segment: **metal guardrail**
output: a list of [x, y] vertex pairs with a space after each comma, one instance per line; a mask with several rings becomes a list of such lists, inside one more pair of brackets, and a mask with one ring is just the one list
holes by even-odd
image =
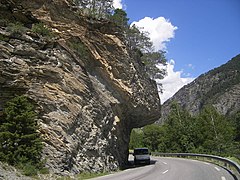
[[224, 167], [234, 175], [237, 179], [238, 180], [240, 180], [240, 165], [237, 163], [229, 159], [218, 156], [203, 154], [184, 153], [160, 153], [156, 152], [151, 154], [164, 157], [173, 157], [188, 158], [192, 157], [196, 158], [200, 160], [206, 161], [210, 161], [211, 162], [219, 165]]

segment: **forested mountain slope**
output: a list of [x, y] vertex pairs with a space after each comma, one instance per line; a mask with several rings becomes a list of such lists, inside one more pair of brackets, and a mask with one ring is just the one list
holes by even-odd
[[180, 104], [184, 109], [188, 110], [191, 114], [195, 114], [199, 113], [202, 108], [206, 105], [213, 105], [220, 114], [227, 115], [231, 115], [237, 113], [240, 109], [240, 55], [233, 58], [225, 64], [206, 73], [200, 76], [191, 83], [187, 85], [182, 88], [171, 98], [163, 104], [162, 111], [162, 117], [160, 121], [164, 121], [170, 110], [170, 106], [174, 101]]

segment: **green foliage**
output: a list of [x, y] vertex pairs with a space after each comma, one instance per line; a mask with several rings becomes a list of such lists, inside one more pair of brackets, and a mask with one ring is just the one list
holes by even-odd
[[224, 93], [229, 91], [229, 88], [231, 88], [235, 85], [240, 83], [240, 62], [239, 64], [240, 59], [240, 55], [238, 55], [230, 60], [229, 62], [217, 68], [216, 68], [209, 72], [209, 77], [217, 77], [214, 81], [214, 83], [210, 90], [203, 95], [204, 96], [203, 100], [203, 104], [206, 104], [213, 103], [209, 101], [214, 101], [215, 97], [218, 96], [219, 96]]
[[48, 27], [41, 22], [40, 23], [34, 24], [32, 28], [32, 31], [42, 36], [51, 37], [52, 37], [52, 34]]
[[153, 79], [162, 79], [166, 75], [166, 71], [165, 69], [161, 69], [156, 66], [158, 64], [166, 65], [166, 60], [165, 53], [164, 51], [161, 51], [157, 52], [150, 52], [144, 53], [142, 57], [141, 56], [141, 60], [145, 66], [145, 69], [149, 76], [150, 77]]
[[[195, 116], [191, 116], [188, 112], [181, 108], [177, 103], [173, 103], [168, 118], [165, 123], [161, 126], [155, 124], [147, 126], [142, 129], [141, 134], [137, 134], [132, 131], [130, 145], [131, 148], [136, 147], [142, 147], [146, 146], [152, 151], [165, 152], [172, 153], [170, 152], [197, 153], [201, 153], [214, 154], [224, 156], [239, 156], [240, 152], [240, 144], [237, 138], [239, 134], [238, 125], [232, 123], [232, 121], [217, 112], [213, 106], [205, 106], [201, 113]], [[235, 122], [239, 123], [239, 114], [234, 117], [236, 117]]]
[[77, 54], [82, 58], [84, 59], [88, 59], [89, 57], [89, 53], [86, 46], [81, 42], [79, 41], [73, 41], [70, 43], [70, 47], [74, 49]]
[[183, 110], [178, 104], [174, 103], [173, 103], [171, 107], [171, 111], [169, 115], [165, 125], [166, 133], [165, 141], [169, 141], [169, 143], [166, 143], [166, 147], [168, 151], [175, 152], [186, 152], [193, 151], [195, 147], [195, 143], [191, 140], [196, 136], [195, 133], [195, 119], [191, 117], [191, 116], [188, 112]]
[[159, 145], [162, 141], [162, 138], [164, 134], [164, 131], [160, 128], [162, 127], [152, 124], [154, 125], [149, 125], [144, 127], [143, 130], [143, 142], [144, 146], [149, 148], [150, 149], [152, 150], [150, 151], [158, 151]]
[[236, 129], [236, 136], [235, 140], [240, 143], [240, 112], [238, 112], [235, 116], [234, 121]]
[[31, 163], [26, 163], [22, 164], [18, 164], [18, 165], [17, 167], [22, 170], [22, 173], [27, 176], [33, 176], [38, 174], [38, 168], [34, 165]]
[[[189, 152], [208, 153], [213, 154], [224, 155], [231, 154], [230, 150], [234, 145], [234, 128], [228, 119], [218, 113], [212, 106], [208, 106], [204, 107], [203, 111], [197, 116], [193, 117], [188, 113], [181, 108], [176, 104], [172, 105], [172, 110], [165, 125], [163, 125], [167, 127], [167, 135], [166, 140], [171, 143], [168, 143], [168, 148], [166, 148], [172, 152]], [[172, 147], [178, 147], [175, 149]]]
[[68, 180], [77, 179], [81, 180], [90, 179], [102, 176], [108, 175], [110, 173], [106, 172], [100, 172], [96, 173], [88, 172], [83, 172], [79, 174], [74, 177], [64, 176], [56, 179], [59, 180]]
[[108, 19], [110, 16], [113, 10], [113, 0], [90, 0], [92, 1], [86, 0], [74, 0], [74, 1], [78, 6], [83, 14], [93, 18], [99, 19], [97, 18], [103, 18]]
[[126, 36], [126, 43], [128, 47], [131, 51], [138, 49], [142, 52], [144, 53], [151, 52], [153, 49], [153, 45], [149, 37], [147, 32], [143, 32], [135, 25], [133, 25], [127, 29]]
[[161, 148], [166, 148], [161, 146], [161, 142], [163, 142], [163, 138], [165, 133], [164, 129], [157, 125], [153, 124], [151, 125], [145, 126], [144, 128], [140, 129], [133, 129], [131, 133], [129, 147], [129, 149], [132, 149], [142, 147], [147, 147], [153, 151], [158, 151], [160, 147]]
[[133, 129], [131, 133], [129, 147], [129, 149], [133, 149], [136, 148], [145, 146], [143, 144], [143, 133], [141, 129]]
[[41, 153], [43, 146], [42, 141], [40, 135], [37, 131], [38, 127], [36, 119], [36, 115], [34, 111], [34, 106], [30, 103], [26, 97], [22, 96], [17, 96], [11, 100], [7, 103], [4, 109], [4, 116], [2, 120], [1, 118], [0, 125], [0, 160], [8, 163], [12, 165], [19, 166], [23, 164], [30, 164], [33, 166], [40, 166], [41, 162]]
[[106, 172], [96, 173], [92, 173], [84, 172], [86, 173], [82, 173], [77, 176], [79, 179], [89, 179], [98, 177], [107, 175], [110, 173]]
[[[161, 51], [158, 52], [154, 51], [153, 44], [150, 39], [148, 33], [140, 30], [136, 25], [130, 26], [128, 23], [129, 18], [127, 17], [127, 13], [121, 9], [115, 9], [113, 13], [113, 0], [94, 0], [90, 1], [86, 0], [76, 0], [74, 1], [80, 9], [80, 13], [96, 19], [102, 19], [102, 18], [110, 20], [118, 25], [121, 29], [121, 33], [124, 37], [124, 41], [129, 51], [133, 58], [143, 66], [144, 66], [143, 70], [145, 70], [146, 74], [152, 79], [156, 78], [161, 79], [166, 75], [166, 71], [162, 69], [157, 68], [156, 65], [159, 64], [166, 65], [166, 61], [165, 52]], [[79, 45], [73, 44], [76, 49], [80, 49], [79, 53], [84, 54], [84, 50], [82, 52], [83, 47], [76, 47]]]
[[0, 35], [0, 41], [9, 41], [9, 38], [1, 34]]
[[233, 143], [234, 137], [234, 128], [233, 126], [227, 118], [222, 115], [221, 115], [215, 110], [213, 106], [206, 106], [199, 115], [198, 120], [199, 131], [201, 132], [200, 136], [198, 136], [199, 141], [200, 141], [202, 146], [205, 150], [206, 152], [210, 152], [214, 154], [226, 155], [226, 154], [230, 153], [228, 149], [230, 149]]
[[22, 34], [26, 32], [27, 28], [25, 27], [24, 26], [22, 23], [18, 22], [14, 23], [9, 23], [7, 27], [7, 31], [9, 31], [13, 36], [17, 36]]
[[5, 27], [9, 24], [9, 20], [4, 18], [5, 19], [1, 19], [4, 17], [1, 17], [0, 20], [0, 25], [1, 27]]
[[116, 9], [115, 8], [114, 13], [111, 18], [111, 20], [117, 24], [118, 26], [122, 27], [124, 31], [128, 28], [128, 22], [129, 18], [127, 18], [127, 14], [124, 10], [120, 9]]
[[238, 159], [235, 157], [226, 157], [229, 159], [239, 164], [240, 164], [240, 159]]
[[163, 51], [154, 51], [153, 44], [151, 41], [147, 32], [140, 31], [140, 29], [134, 25], [133, 25], [126, 30], [126, 44], [131, 52], [132, 56], [140, 62], [144, 67], [144, 69], [151, 79], [157, 79], [155, 78], [162, 79], [166, 74], [166, 70], [165, 72], [164, 68], [160, 69], [156, 66], [157, 64], [166, 65], [166, 59], [165, 52]]

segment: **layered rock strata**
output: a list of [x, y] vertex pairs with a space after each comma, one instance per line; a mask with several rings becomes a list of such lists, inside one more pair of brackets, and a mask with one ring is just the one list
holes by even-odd
[[[42, 1], [38, 0], [2, 0], [0, 6], [0, 83], [0, 108], [4, 107], [5, 102], [16, 95], [24, 94], [31, 98], [36, 105], [38, 113], [38, 121], [40, 125], [40, 131], [44, 140], [44, 147], [43, 156], [46, 160], [46, 164], [52, 172], [60, 174], [78, 173], [84, 171], [105, 171], [114, 170], [127, 164], [129, 136], [132, 128], [144, 126], [157, 120], [160, 115], [160, 103], [155, 82], [148, 78], [141, 65], [131, 57], [126, 47], [122, 41], [122, 37], [117, 27], [107, 21], [100, 21], [81, 16], [71, 2], [63, 0]], [[33, 32], [30, 27], [40, 22], [44, 23], [54, 35], [50, 37], [45, 37]], [[25, 29], [20, 32], [15, 33], [8, 27], [10, 22], [21, 22]]]

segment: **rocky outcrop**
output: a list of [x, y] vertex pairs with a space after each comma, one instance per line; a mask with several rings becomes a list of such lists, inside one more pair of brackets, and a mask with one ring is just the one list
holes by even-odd
[[162, 109], [162, 116], [160, 120], [160, 123], [164, 121], [169, 113], [171, 104], [175, 101], [180, 104], [183, 108], [187, 110], [192, 114], [198, 114], [205, 105], [213, 105], [219, 113], [229, 116], [229, 115], [233, 115], [240, 111], [240, 54], [231, 60], [227, 63], [204, 74], [200, 76], [191, 83], [187, 85], [182, 88], [171, 98], [163, 104]]
[[[60, 174], [78, 173], [82, 171], [110, 171], [127, 164], [129, 136], [131, 129], [135, 127], [140, 127], [155, 121], [160, 117], [160, 108], [159, 99], [155, 82], [148, 78], [143, 69], [142, 65], [132, 58], [124, 44], [117, 28], [107, 21], [99, 21], [80, 16], [71, 2], [63, 0], [54, 0], [48, 1], [32, 0], [2, 0], [0, 6], [1, 23], [0, 34], [0, 107], [3, 108], [6, 101], [18, 94], [24, 94], [31, 98], [36, 105], [39, 116], [40, 131], [44, 140], [45, 147], [43, 153], [50, 171]], [[43, 22], [54, 33], [54, 37], [44, 37], [31, 31], [31, 27], [38, 22]], [[14, 33], [8, 27], [10, 22], [22, 22], [25, 27], [21, 32]]]
[[17, 171], [17, 169], [13, 167], [8, 165], [1, 162], [0, 163], [0, 179], [3, 180], [5, 179], [10, 180], [14, 179], [15, 180], [31, 180], [32, 178], [22, 175], [21, 173]]

